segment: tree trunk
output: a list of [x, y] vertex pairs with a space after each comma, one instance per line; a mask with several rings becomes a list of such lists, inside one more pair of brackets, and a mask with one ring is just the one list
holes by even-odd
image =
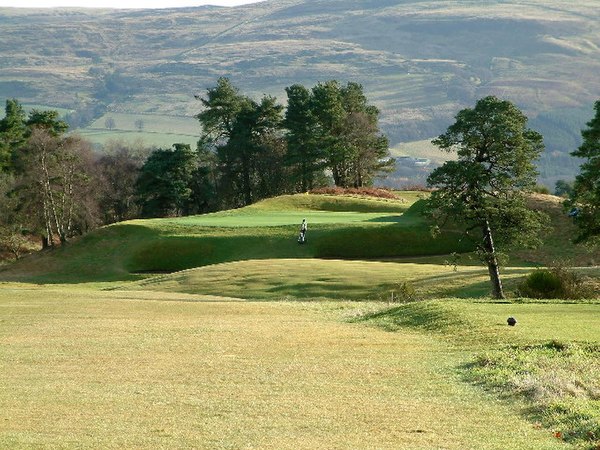
[[242, 172], [243, 188], [244, 202], [245, 206], [252, 204], [252, 190], [250, 168], [250, 164], [248, 155], [243, 155], [242, 160]]
[[483, 243], [486, 261], [492, 287], [492, 292], [495, 299], [504, 299], [505, 297], [500, 277], [498, 261], [497, 258], [493, 241], [492, 232], [489, 225], [489, 222], [486, 220], [482, 230], [483, 232]]
[[302, 192], [307, 192], [309, 188], [309, 177], [308, 164], [304, 158], [301, 163], [302, 181], [301, 180], [302, 185], [301, 190], [302, 188]]

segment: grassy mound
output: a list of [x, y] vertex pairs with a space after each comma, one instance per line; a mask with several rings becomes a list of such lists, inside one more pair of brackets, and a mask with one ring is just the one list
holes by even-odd
[[[420, 202], [415, 203], [418, 194], [409, 193], [407, 198], [396, 200], [323, 195], [298, 195], [278, 197], [241, 209], [190, 217], [130, 221], [102, 228], [57, 250], [40, 253], [24, 260], [2, 272], [2, 278], [47, 282], [67, 282], [129, 280], [139, 278], [139, 274], [158, 272], [171, 272], [225, 262], [255, 259], [333, 257], [350, 258], [419, 255], [437, 254], [469, 250], [451, 234], [435, 241], [429, 234], [429, 226], [419, 214]], [[299, 223], [306, 217], [309, 223], [308, 244], [301, 246], [296, 242]]]
[[411, 283], [420, 297], [455, 295], [460, 291], [470, 296], [473, 288], [481, 283], [485, 286], [486, 271], [476, 267], [462, 267], [457, 272], [448, 266], [424, 264], [366, 261], [306, 259], [266, 259], [234, 262], [214, 265], [154, 277], [127, 285], [127, 289], [214, 295], [224, 295], [237, 298], [267, 300], [302, 299], [388, 300], [398, 284], [405, 282]]
[[423, 216], [424, 201], [416, 201], [394, 224], [388, 223], [390, 218], [375, 218], [370, 221], [380, 225], [376, 231], [368, 227], [351, 227], [341, 228], [330, 234], [326, 238], [318, 241], [316, 255], [322, 257], [356, 258], [367, 257], [406, 257], [413, 256], [446, 255], [454, 252], [463, 253], [472, 251], [474, 247], [472, 243], [462, 239], [462, 235], [459, 231], [450, 229], [433, 239], [430, 231], [431, 223]]
[[[402, 192], [397, 200], [366, 197], [311, 194], [287, 195], [263, 201], [245, 208], [189, 217], [129, 221], [102, 228], [56, 250], [38, 253], [5, 268], [0, 273], [0, 279], [55, 283], [71, 283], [101, 281], [124, 281], [144, 278], [153, 273], [167, 273], [228, 262], [263, 259], [298, 259], [311, 258], [372, 259], [428, 257], [427, 262], [443, 263], [449, 253], [465, 253], [473, 250], [472, 243], [461, 239], [460, 232], [449, 230], [434, 239], [430, 233], [430, 224], [421, 214], [423, 207], [422, 192]], [[532, 201], [548, 212], [557, 226], [546, 238], [542, 248], [534, 251], [518, 251], [512, 255], [510, 263], [532, 265], [563, 257], [583, 265], [591, 264], [597, 255], [569, 242], [568, 223], [557, 197], [539, 196]], [[457, 296], [469, 291], [474, 295], [486, 295], [489, 291], [484, 281], [466, 284], [468, 289], [457, 290]], [[307, 218], [309, 225], [307, 245], [297, 245], [298, 227], [303, 218]], [[470, 263], [464, 259], [461, 264]]]
[[[354, 301], [377, 300], [388, 302], [403, 301], [401, 294], [405, 283], [417, 299], [446, 298], [484, 298], [490, 295], [489, 276], [485, 268], [478, 266], [453, 266], [442, 264], [430, 264], [422, 262], [349, 260], [304, 258], [281, 258], [277, 259], [246, 260], [205, 266], [174, 273], [160, 274], [122, 287], [127, 289], [211, 295], [221, 295], [252, 300], [321, 299], [350, 300]], [[515, 291], [518, 282], [529, 270], [529, 268], [506, 268], [502, 275], [507, 292]], [[406, 319], [407, 310], [399, 309], [400, 318]], [[586, 273], [598, 275], [598, 270], [590, 269]]]

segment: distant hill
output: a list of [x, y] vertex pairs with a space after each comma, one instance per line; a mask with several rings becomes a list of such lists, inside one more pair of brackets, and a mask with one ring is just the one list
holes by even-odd
[[[580, 128], [592, 117], [592, 103], [600, 97], [600, 9], [596, 0], [569, 2], [554, 0], [506, 1], [340, 0], [272, 0], [234, 8], [206, 7], [159, 10], [27, 9], [0, 8], [0, 98], [16, 97], [25, 102], [72, 110], [72, 122], [85, 128], [108, 113], [187, 117], [190, 121], [201, 105], [192, 96], [214, 85], [218, 76], [227, 76], [246, 93], [257, 96], [267, 92], [285, 101], [283, 88], [297, 82], [309, 86], [331, 78], [362, 83], [370, 99], [382, 109], [382, 126], [393, 144], [429, 139], [446, 129], [459, 109], [473, 105], [476, 99], [491, 93], [512, 100], [530, 116], [532, 125], [546, 136], [547, 152], [541, 164], [542, 178], [549, 184], [556, 179], [573, 176], [579, 163], [565, 154], [578, 145]], [[187, 130], [180, 133], [193, 141]]]

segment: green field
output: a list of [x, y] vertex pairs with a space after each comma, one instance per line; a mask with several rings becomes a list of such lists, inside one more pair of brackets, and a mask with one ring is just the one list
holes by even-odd
[[[397, 200], [310, 194], [278, 197], [241, 209], [200, 216], [132, 221], [105, 227], [56, 250], [30, 256], [0, 269], [0, 448], [228, 448], [319, 449], [323, 448], [456, 449], [593, 449], [600, 443], [600, 298], [574, 302], [512, 298], [504, 302], [491, 301], [485, 269], [474, 262], [453, 231], [435, 242], [422, 215], [421, 193], [401, 192]], [[502, 272], [509, 294], [536, 263], [556, 254], [588, 262], [597, 255], [581, 249], [565, 249], [563, 218], [552, 198], [537, 198], [536, 205], [557, 213], [552, 218], [560, 229], [547, 235], [541, 250], [513, 255], [514, 262]], [[309, 221], [308, 244], [298, 246], [295, 235], [303, 217]], [[404, 284], [415, 290], [410, 302], [390, 302]], [[580, 274], [600, 278], [600, 267], [581, 263]], [[466, 251], [459, 265], [443, 264], [451, 251]], [[517, 317], [517, 327], [508, 327], [506, 317]]]
[[391, 155], [395, 157], [408, 156], [416, 158], [427, 158], [434, 162], [441, 164], [449, 160], [456, 158], [455, 154], [442, 151], [437, 147], [431, 143], [431, 139], [411, 142], [401, 143], [396, 145], [390, 149]]
[[[110, 141], [119, 140], [129, 142], [141, 142], [148, 147], [171, 148], [173, 144], [178, 143], [188, 144], [194, 149], [200, 134], [200, 126], [197, 120], [191, 117], [151, 114], [142, 114], [109, 112], [104, 115], [85, 128], [74, 130], [79, 134], [95, 144], [103, 145]], [[105, 125], [108, 118], [114, 120], [114, 126], [111, 130]], [[142, 121], [142, 130], [138, 129], [135, 121]]]

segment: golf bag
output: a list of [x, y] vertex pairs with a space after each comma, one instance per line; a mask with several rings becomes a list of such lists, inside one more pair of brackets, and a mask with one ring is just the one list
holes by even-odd
[[298, 238], [298, 243], [300, 244], [304, 244], [306, 241], [306, 233], [305, 231], [301, 231]]

